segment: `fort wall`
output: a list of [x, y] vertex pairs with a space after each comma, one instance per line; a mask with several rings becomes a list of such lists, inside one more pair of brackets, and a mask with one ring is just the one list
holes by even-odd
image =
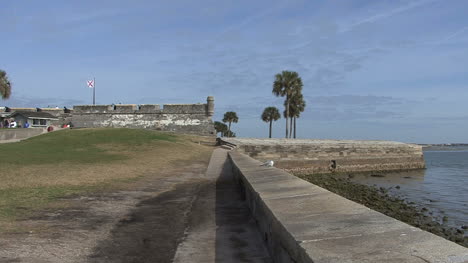
[[214, 111], [214, 101], [213, 97], [208, 97], [206, 104], [166, 104], [162, 106], [155, 104], [138, 105], [134, 104], [104, 105], [82, 105], [74, 106], [71, 118], [74, 127], [83, 128], [111, 127], [116, 128], [139, 128], [188, 133], [193, 133], [207, 135], [214, 135], [215, 133], [212, 118]]
[[275, 166], [294, 173], [327, 173], [379, 171], [401, 170], [405, 170], [425, 168], [422, 146], [397, 142], [383, 141], [328, 140], [284, 139], [265, 139], [221, 138], [221, 144], [233, 145], [239, 152], [244, 153], [255, 159], [262, 161], [271, 160], [275, 161]]

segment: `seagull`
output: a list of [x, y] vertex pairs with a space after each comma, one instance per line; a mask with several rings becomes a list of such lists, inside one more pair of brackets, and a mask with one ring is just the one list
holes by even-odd
[[273, 167], [274, 163], [274, 161], [273, 160], [269, 160], [267, 161], [260, 166], [262, 166]]

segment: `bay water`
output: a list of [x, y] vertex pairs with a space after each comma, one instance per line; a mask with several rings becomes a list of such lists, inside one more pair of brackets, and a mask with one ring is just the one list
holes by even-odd
[[426, 169], [422, 169], [402, 172], [392, 172], [373, 174], [362, 174], [354, 175], [351, 180], [357, 183], [389, 189], [389, 194], [399, 197], [422, 209], [427, 209], [427, 213], [431, 215], [440, 222], [449, 226], [459, 228], [463, 226], [468, 226], [468, 147], [445, 147], [443, 148], [430, 148], [424, 151], [424, 156], [426, 164]]

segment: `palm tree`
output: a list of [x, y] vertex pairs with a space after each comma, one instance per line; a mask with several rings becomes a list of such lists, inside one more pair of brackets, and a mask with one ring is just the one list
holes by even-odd
[[228, 128], [224, 123], [217, 121], [214, 122], [214, 127], [216, 131], [217, 135], [219, 133], [221, 133], [221, 137], [225, 134], [226, 134]]
[[231, 137], [236, 137], [236, 133], [232, 131], [226, 131], [224, 135], [224, 136]]
[[265, 108], [261, 116], [261, 117], [264, 122], [268, 122], [270, 123], [269, 128], [269, 138], [273, 137], [272, 136], [272, 123], [273, 121], [277, 121], [280, 117], [280, 115], [279, 110], [275, 107], [269, 107]]
[[5, 71], [1, 70], [0, 71], [0, 95], [2, 98], [3, 99], [7, 99], [10, 97], [11, 93], [11, 83], [8, 79], [8, 77]]
[[228, 130], [228, 134], [227, 132], [228, 137], [231, 137], [232, 133], [231, 132], [231, 124], [232, 122], [237, 123], [238, 121], [238, 117], [236, 113], [237, 112], [226, 112], [222, 121], [225, 123], [227, 122], [229, 123]]
[[[294, 137], [292, 138], [296, 138], [296, 119], [300, 117], [300, 113], [304, 111], [306, 106], [306, 102], [305, 102], [302, 94], [300, 93], [296, 93], [292, 98], [291, 96], [290, 107], [290, 112], [291, 122], [293, 122], [294, 127], [290, 129], [295, 131], [294, 132]], [[290, 133], [290, 138], [291, 136], [291, 131]]]
[[283, 112], [284, 119], [285, 118], [289, 120], [290, 129], [286, 137], [286, 138], [290, 138], [291, 136], [291, 135], [293, 128], [293, 118], [291, 116], [291, 105], [289, 108], [289, 118], [287, 114], [286, 107], [285, 110]]
[[302, 91], [303, 86], [302, 81], [297, 72], [286, 71], [282, 71], [281, 75], [276, 73], [275, 78], [273, 85], [273, 94], [277, 96], [282, 96], [280, 97], [286, 96], [285, 104], [286, 114], [286, 138], [288, 138], [288, 118], [290, 117], [289, 110], [290, 99], [293, 95]]
[[[289, 132], [289, 138], [291, 138], [293, 133], [294, 133], [294, 138], [296, 138], [296, 119], [300, 117], [300, 113], [304, 111], [305, 109], [306, 104], [301, 93], [297, 93], [292, 97], [291, 97], [289, 106], [289, 110], [290, 126], [291, 128]], [[285, 109], [283, 112], [284, 117], [286, 118], [287, 114]], [[286, 101], [284, 104], [286, 105]]]

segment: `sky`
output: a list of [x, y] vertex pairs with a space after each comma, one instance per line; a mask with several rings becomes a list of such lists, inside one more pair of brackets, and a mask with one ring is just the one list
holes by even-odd
[[[260, 116], [265, 107], [274, 106], [283, 111], [283, 98], [273, 96], [272, 89], [275, 74], [285, 70], [298, 72], [304, 83], [303, 92], [307, 105], [297, 123], [298, 138], [385, 140], [422, 143], [468, 142], [468, 2], [464, 0], [417, 0], [413, 1], [335, 0], [326, 1], [284, 0], [229, 1], [217, 0], [128, 0], [32, 1], [2, 1], [0, 7], [1, 49], [0, 68], [6, 71], [13, 85], [11, 99], [1, 101], [4, 107], [60, 107], [92, 103], [92, 90], [86, 87], [86, 80], [96, 77], [96, 104], [126, 103], [135, 104], [205, 103], [207, 96], [215, 96], [215, 120], [221, 120], [225, 111], [236, 111], [240, 121], [232, 126], [238, 137], [268, 137], [268, 124], [261, 121]], [[273, 137], [284, 137], [285, 119], [273, 123]]]

